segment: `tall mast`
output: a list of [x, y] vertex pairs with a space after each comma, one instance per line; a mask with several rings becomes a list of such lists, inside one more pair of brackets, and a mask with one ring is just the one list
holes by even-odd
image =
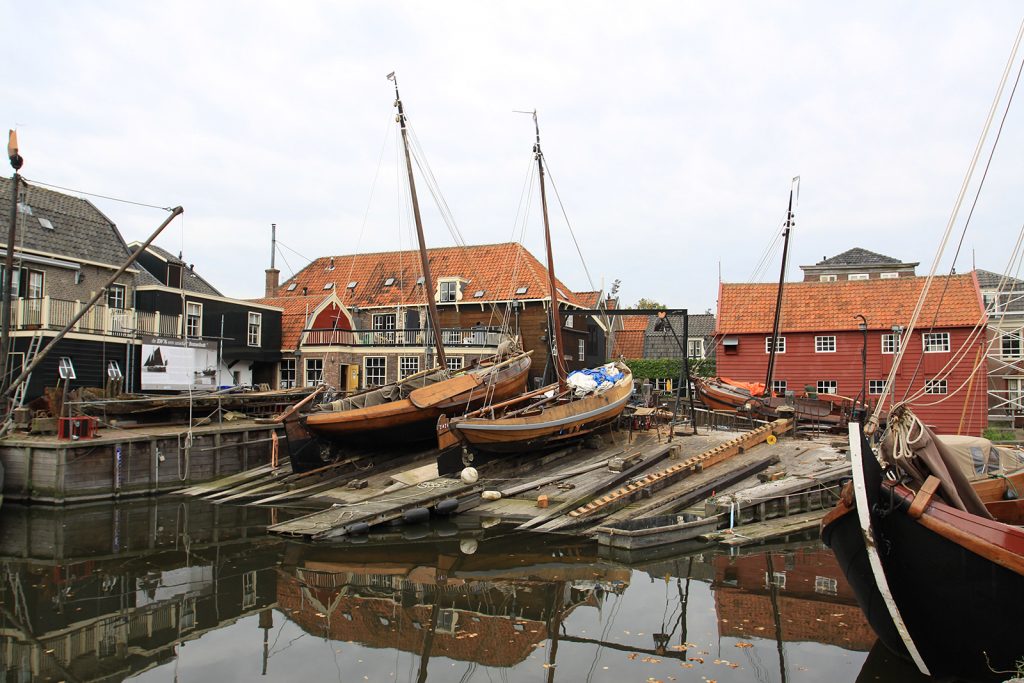
[[799, 176], [794, 179], [790, 190], [784, 234], [784, 243], [773, 325], [771, 339], [771, 343], [764, 392], [764, 396], [770, 396], [772, 391], [772, 378], [778, 343], [777, 341], [780, 327], [784, 282], [787, 266], [789, 237], [791, 229], [794, 224], [793, 219], [793, 198], [794, 192], [793, 188], [799, 181]]
[[402, 102], [400, 98], [395, 74], [392, 72], [387, 78], [395, 84], [395, 105], [398, 111], [397, 117], [400, 127], [403, 144], [416, 229], [427, 304], [429, 325], [433, 334], [438, 366], [447, 369], [441, 330], [439, 324], [439, 317], [434, 295], [434, 282], [431, 275], [415, 184], [407, 131], [406, 119]]
[[544, 224], [549, 291], [551, 301], [549, 323], [553, 345], [552, 350], [553, 362], [560, 392], [565, 390], [567, 386], [566, 381], [567, 371], [564, 359], [564, 353], [556, 281], [553, 263], [553, 256], [544, 177], [544, 165], [539, 136], [539, 125], [536, 110], [533, 110], [533, 117], [535, 125], [536, 137], [534, 152], [538, 165], [541, 201]]

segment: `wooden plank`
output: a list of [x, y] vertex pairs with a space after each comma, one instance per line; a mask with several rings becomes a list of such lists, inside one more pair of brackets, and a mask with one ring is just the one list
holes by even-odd
[[252, 469], [239, 472], [220, 479], [205, 482], [174, 492], [179, 495], [206, 495], [213, 492], [227, 488], [234, 485], [265, 474], [272, 470], [271, 465], [263, 465]]
[[416, 407], [421, 409], [431, 407], [437, 404], [472, 390], [481, 384], [481, 380], [475, 375], [467, 373], [430, 385], [413, 390], [409, 395], [410, 402]]
[[254, 500], [249, 503], [251, 505], [267, 505], [273, 503], [281, 503], [290, 500], [304, 498], [314, 494], [338, 488], [342, 481], [350, 479], [351, 475], [348, 472], [325, 480], [318, 481], [299, 488], [291, 489]]
[[423, 466], [390, 475], [390, 479], [397, 483], [408, 485], [415, 485], [427, 481], [438, 478], [438, 467], [436, 462]]
[[744, 546], [799, 532], [817, 528], [822, 517], [827, 514], [827, 510], [816, 510], [807, 513], [750, 524], [740, 526], [708, 536], [709, 540], [715, 540], [721, 544], [730, 547]]

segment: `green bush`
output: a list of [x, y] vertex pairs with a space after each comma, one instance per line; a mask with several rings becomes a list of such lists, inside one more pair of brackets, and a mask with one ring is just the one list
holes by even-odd
[[991, 441], [1011, 441], [1016, 439], [1015, 433], [1011, 430], [1007, 430], [996, 427], [987, 427], [983, 432], [983, 437]]

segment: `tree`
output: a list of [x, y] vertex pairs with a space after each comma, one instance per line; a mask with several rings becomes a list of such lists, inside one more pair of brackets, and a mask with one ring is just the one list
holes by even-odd
[[638, 310], [655, 310], [668, 308], [666, 306], [652, 299], [640, 298], [636, 304], [636, 305], [631, 308]]

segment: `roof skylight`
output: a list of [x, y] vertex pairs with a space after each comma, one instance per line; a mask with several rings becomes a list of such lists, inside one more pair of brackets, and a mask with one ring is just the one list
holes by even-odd
[[332, 282], [328, 282], [324, 284], [323, 289], [325, 290], [329, 290], [333, 288], [334, 287], [334, 283]]
[[516, 295], [521, 295], [526, 294], [528, 290], [528, 286], [523, 286], [516, 289], [515, 292]]
[[54, 227], [51, 221], [43, 217], [39, 217], [38, 220], [41, 226], [46, 229], [50, 230], [54, 230]]
[[354, 289], [357, 285], [357, 281], [350, 281], [347, 286], [348, 289]]
[[385, 279], [384, 283], [383, 283], [385, 287], [392, 286], [395, 282], [395, 278], [391, 277], [390, 277], [386, 279]]
[[485, 292], [484, 290], [477, 290], [473, 295], [474, 298], [482, 298]]
[[287, 287], [287, 291], [293, 291], [297, 288], [297, 283], [293, 282]]

